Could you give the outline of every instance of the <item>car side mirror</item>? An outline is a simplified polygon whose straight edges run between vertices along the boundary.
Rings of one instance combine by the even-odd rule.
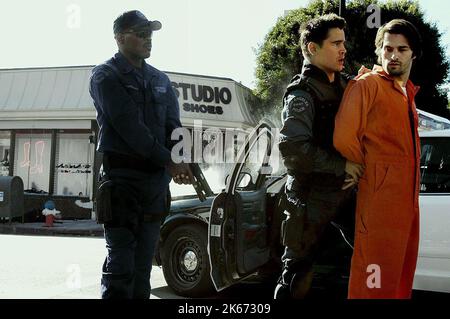
[[[241,172],[239,175],[237,188],[245,189],[246,188],[253,185],[252,178],[251,174],[250,174],[246,172]]]

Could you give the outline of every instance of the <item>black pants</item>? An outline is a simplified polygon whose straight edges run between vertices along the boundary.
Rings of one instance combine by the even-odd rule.
[[[150,295],[150,274],[152,266],[152,260],[159,237],[160,231],[161,217],[167,212],[167,202],[166,191],[154,192],[155,183],[150,177],[146,178],[142,173],[116,169],[113,169],[107,172],[113,184],[111,192],[111,206],[112,220],[104,224],[107,253],[103,266],[101,284],[102,298],[139,298],[148,299]]]
[[[355,213],[352,209],[348,210],[349,207],[348,202],[352,200],[352,191],[342,191],[338,189],[322,188],[315,187],[306,194],[299,194],[286,190],[286,195],[291,202],[303,202],[304,206],[300,214],[301,216],[298,227],[289,227],[287,231],[296,231],[294,238],[296,242],[287,243],[282,259],[283,267],[282,274],[278,284],[289,290],[290,297],[303,298],[308,291],[311,285],[312,275],[312,268],[320,253],[328,232],[338,231],[331,226],[330,221],[336,221],[343,217],[339,215],[351,215]],[[291,216],[296,212],[288,211],[286,215]],[[292,205],[289,209],[293,210]]]

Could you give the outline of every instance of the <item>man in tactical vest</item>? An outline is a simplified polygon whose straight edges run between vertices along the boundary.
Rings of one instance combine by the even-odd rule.
[[[344,19],[334,14],[329,14],[309,21],[302,29],[300,39],[304,62],[302,74],[295,76],[289,85],[283,99],[282,125],[279,148],[289,175],[286,186],[286,219],[282,225],[282,234],[285,251],[282,257],[283,269],[274,293],[274,299],[304,298],[309,290],[312,280],[312,266],[317,256],[319,243],[327,226],[336,217],[340,207],[348,197],[351,187],[356,184],[363,171],[363,167],[344,158],[333,147],[334,120],[348,79],[344,78],[339,72],[343,70],[346,51],[344,30],[346,23]]]

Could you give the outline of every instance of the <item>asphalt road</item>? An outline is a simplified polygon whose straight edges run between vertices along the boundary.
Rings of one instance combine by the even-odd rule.
[[[0,299],[99,299],[101,268],[106,252],[103,238],[62,237],[52,236],[0,235]],[[245,299],[249,297],[269,301],[272,297],[273,286],[255,282],[234,286],[220,293],[214,294],[208,297],[214,299]],[[181,299],[167,285],[164,279],[162,271],[159,267],[153,266],[151,282],[152,286],[152,299]],[[414,292],[413,299],[449,299],[449,295],[425,292]],[[319,299],[328,297],[320,289],[316,289],[312,298]]]
[[[100,299],[100,286],[101,268],[106,252],[104,239],[100,238],[12,235],[0,235],[0,299]],[[267,299],[271,298],[272,288],[258,283],[249,283],[228,289],[220,293],[211,295],[209,298],[218,299],[238,298],[246,296],[250,293]],[[168,287],[164,279],[162,269],[157,266],[153,266],[151,279],[152,289],[151,299],[179,299],[184,298],[174,294],[172,290]]]
[[[100,299],[100,288],[101,266],[107,251],[102,238],[59,237],[52,236],[0,235],[0,299]],[[167,286],[163,276],[162,271],[159,267],[153,267],[151,281],[153,289],[151,298],[159,299],[178,298]]]

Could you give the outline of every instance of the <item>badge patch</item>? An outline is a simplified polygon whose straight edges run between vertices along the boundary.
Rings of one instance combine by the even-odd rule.
[[[158,93],[166,93],[166,87],[162,87],[156,86],[155,89]]]
[[[310,101],[306,98],[302,96],[295,96],[289,103],[289,108],[293,113],[297,113],[298,114],[303,113],[306,109],[310,107]]]
[[[105,68],[100,68],[95,71],[92,76],[92,81],[97,84],[99,84],[104,81],[103,80],[111,75],[111,73],[109,69]]]

